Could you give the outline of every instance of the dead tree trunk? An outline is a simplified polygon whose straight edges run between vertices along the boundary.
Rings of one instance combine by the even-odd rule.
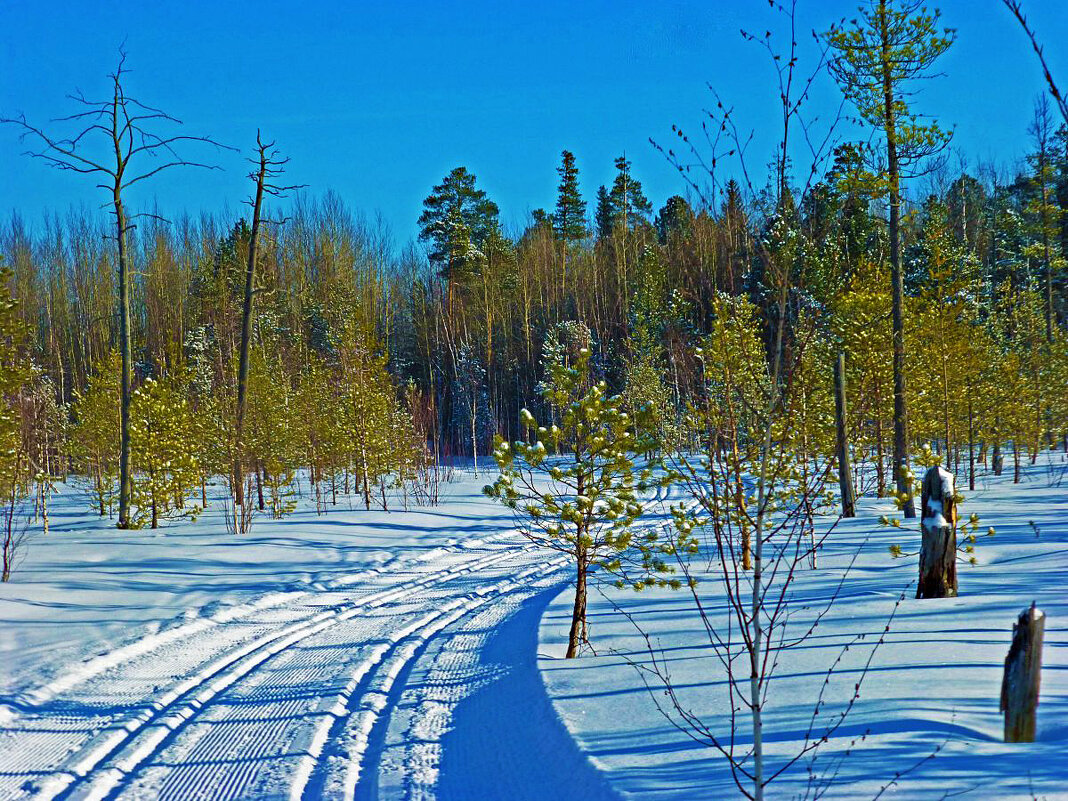
[[[115,219],[118,294],[119,346],[121,356],[119,448],[119,528],[131,527],[132,473],[130,454],[129,412],[132,394],[132,330],[130,306],[131,274],[136,266],[130,263],[126,237],[139,214],[128,215],[124,206],[124,190],[167,169],[179,166],[213,167],[184,159],[175,152],[182,144],[193,142],[216,144],[210,138],[177,134],[159,134],[146,128],[146,123],[165,126],[181,122],[169,114],[141,103],[127,95],[123,85],[126,54],[121,47],[118,67],[111,76],[112,89],[110,97],[95,102],[80,93],[69,96],[80,110],[58,121],[83,123],[82,132],[69,136],[52,134],[27,122],[23,115],[16,118],[0,117],[0,124],[14,124],[41,149],[29,151],[31,155],[56,168],[99,177],[97,187],[108,189]],[[114,154],[114,165],[108,156],[98,161],[88,155],[93,148],[79,146],[96,139],[102,151]],[[143,173],[135,168],[145,161]]]
[[[919,577],[916,598],[956,597],[958,593],[956,566],[956,508],[953,500],[954,490],[952,474],[935,465],[926,472],[922,485],[922,516],[921,520],[922,540],[919,563]]]
[[[247,400],[250,347],[252,332],[256,271],[261,226],[269,221],[262,218],[264,194],[282,198],[288,191],[300,187],[279,185],[273,182],[281,175],[288,160],[280,157],[274,147],[274,142],[265,142],[257,130],[257,156],[251,160],[255,170],[248,175],[254,182],[256,187],[252,202],[252,216],[242,309],[242,321],[235,416],[234,453],[233,462],[235,504],[245,505],[245,485],[246,461],[244,435]],[[265,508],[261,499],[259,509]],[[259,484],[260,478],[258,473],[256,479]]]
[[[121,172],[116,172],[113,199],[117,230],[118,277],[119,291],[119,333],[121,362],[120,385],[120,464],[118,529],[131,528],[130,509],[132,494],[132,478],[130,468],[130,454],[131,446],[129,426],[130,409],[132,400],[132,359],[130,303],[129,298],[129,274],[126,236],[128,225],[121,195],[123,186]],[[116,80],[116,108],[119,102],[119,86]],[[117,150],[119,140],[116,128],[115,139]]]
[[[1033,604],[1022,612],[1013,627],[1013,639],[1005,662],[999,709],[1004,713],[1004,742],[1033,742],[1035,738],[1036,722],[1036,711],[1039,697],[1042,649],[1044,636],[1045,614]]]
[[[268,147],[259,137],[257,132],[258,160],[258,169],[253,175],[256,185],[253,206],[252,224],[250,234],[245,279],[237,388],[237,400],[235,421],[234,460],[233,468],[235,505],[241,506],[245,504],[244,489],[245,466],[244,461],[244,421],[247,405],[247,389],[249,365],[249,354],[253,312],[255,272],[263,197],[269,168]]]
[[[855,517],[855,498],[849,454],[849,446],[846,429],[847,407],[845,369],[845,353],[839,353],[834,370],[838,469],[842,511],[842,517],[849,518]]]

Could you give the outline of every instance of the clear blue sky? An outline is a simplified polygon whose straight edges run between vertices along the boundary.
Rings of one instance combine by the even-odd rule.
[[[130,93],[183,119],[190,133],[207,133],[248,153],[259,125],[291,159],[288,178],[318,193],[335,189],[351,208],[384,215],[399,241],[414,235],[421,200],[452,166],[466,165],[500,206],[505,224],[519,225],[534,207],[553,205],[560,150],[576,152],[586,199],[612,178],[612,159],[625,150],[655,207],[685,187],[647,141],[650,136],[668,141],[672,122],[696,130],[709,103],[708,82],[736,106],[739,122],[756,130],[752,162],[758,166],[770,160],[776,98],[774,76],[763,52],[740,39],[739,27],[762,32],[776,21],[764,0],[661,0],[657,2],[325,2],[69,2],[6,0],[0,6],[0,115],[23,111],[31,121],[43,121],[71,110],[65,94],[75,88],[101,95],[123,39],[129,55]],[[960,39],[943,62],[945,76],[927,84],[918,104],[957,129],[956,146],[969,157],[1011,164],[1026,150],[1026,126],[1043,81],[1028,43],[998,0],[946,0],[940,3],[945,23],[958,29]],[[83,176],[57,172],[19,154],[25,149],[12,129],[0,128],[0,216],[15,208],[32,223],[46,212],[102,199]],[[142,185],[131,199],[136,205],[157,202],[165,212],[234,209],[249,192],[241,155],[223,153],[213,156],[224,172],[184,171]],[[1059,47],[1068,28],[1068,1],[1024,0],[1057,73],[1068,86],[1068,53]],[[855,0],[798,0],[801,29],[820,29],[856,9]],[[817,109],[837,105],[837,92],[827,81],[814,96]]]

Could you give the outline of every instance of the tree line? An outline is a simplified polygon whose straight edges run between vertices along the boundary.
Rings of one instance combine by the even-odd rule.
[[[832,362],[844,351],[851,397],[848,426],[860,483],[872,464],[874,491],[910,494],[902,476],[909,450],[929,441],[955,465],[1001,464],[1007,448],[1015,466],[1065,434],[1068,223],[1068,134],[1042,98],[1021,126],[1029,156],[1014,172],[939,168],[922,181],[914,177],[949,143],[945,132],[911,113],[907,89],[953,42],[935,14],[915,15],[880,1],[867,16],[823,36],[827,65],[882,144],[838,141],[804,170],[786,158],[786,136],[764,187],[739,178],[719,185],[711,172],[653,210],[630,158],[618,157],[592,201],[581,195],[577,159],[565,150],[556,169],[557,200],[517,230],[505,230],[496,204],[461,165],[431,188],[418,218],[419,240],[398,248],[384,223],[354,213],[333,193],[316,197],[279,183],[285,160],[259,137],[253,155],[251,214],[163,218],[126,209],[124,191],[162,169],[211,166],[177,154],[180,147],[213,147],[211,138],[159,133],[156,127],[175,120],[127,96],[121,62],[104,102],[78,101],[95,123],[84,131],[118,146],[116,163],[93,161],[78,140],[12,118],[48,165],[107,175],[111,215],[75,210],[29,223],[15,213],[0,231],[6,276],[7,410],[19,443],[7,464],[10,508],[33,496],[40,507],[54,478],[74,472],[90,483],[94,508],[125,526],[156,525],[165,517],[197,514],[214,479],[228,485],[234,530],[245,529],[250,507],[285,514],[302,474],[323,510],[347,492],[386,506],[393,484],[425,497],[441,464],[492,453],[495,435],[512,440],[522,435],[521,409],[552,422],[560,412],[545,400],[544,383],[579,327],[588,341],[591,374],[651,420],[663,449],[685,447],[686,417],[717,393],[739,393],[733,419],[717,423],[723,443],[739,441],[775,357],[799,356],[812,454],[833,448]],[[884,44],[902,56],[891,69],[877,58]],[[131,170],[140,157],[158,153],[173,159]],[[680,155],[660,147],[666,158],[682,168]]]

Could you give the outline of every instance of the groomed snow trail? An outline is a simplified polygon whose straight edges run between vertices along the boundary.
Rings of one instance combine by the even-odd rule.
[[[460,705],[512,670],[506,662],[487,664],[483,652],[497,628],[522,614],[524,641],[512,646],[513,653],[526,648],[526,680],[512,689],[537,698],[505,699],[510,715],[527,704],[549,708],[534,666],[538,610],[522,613],[541,598],[541,609],[568,578],[562,559],[549,559],[513,534],[495,542],[442,547],[415,559],[402,560],[311,590],[275,594],[220,615],[146,638],[83,664],[34,691],[11,719],[0,722],[0,799],[462,798],[466,792],[437,793],[448,738],[460,738],[458,750],[480,752],[492,767],[498,732],[475,718],[459,731],[453,716]],[[532,741],[554,763],[563,758],[586,770],[593,786],[600,781],[555,718]],[[524,798],[524,788],[500,785],[499,798]],[[508,783],[508,765],[499,765],[500,781]]]

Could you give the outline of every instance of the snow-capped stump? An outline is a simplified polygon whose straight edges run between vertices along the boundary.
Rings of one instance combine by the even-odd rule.
[[[957,518],[953,475],[936,464],[926,472],[922,484],[922,516],[921,520],[922,540],[919,563],[919,579],[916,598],[956,597],[958,593],[956,562],[957,547],[956,538],[956,524]]]
[[[1030,608],[1023,610],[1014,624],[1012,642],[1005,662],[1000,702],[1000,709],[1004,716],[1004,742],[1033,742],[1035,738],[1036,722],[1036,711],[1039,697],[1042,649],[1044,636],[1045,614],[1032,603]]]

